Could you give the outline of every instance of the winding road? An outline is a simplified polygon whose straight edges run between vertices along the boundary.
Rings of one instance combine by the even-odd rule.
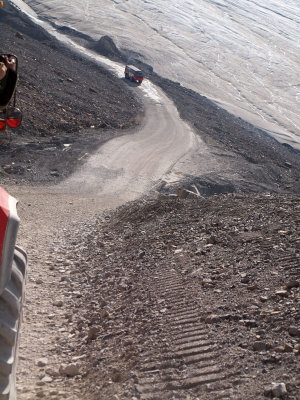
[[[160,91],[152,86],[151,82],[145,82],[144,88],[135,87],[139,92],[144,94],[143,98],[145,109],[145,118],[139,130],[135,133],[119,137],[108,142],[89,158],[85,165],[58,187],[63,191],[98,194],[102,198],[106,198],[109,204],[119,205],[124,202],[135,199],[148,192],[167,173],[171,170],[174,165],[185,156],[196,151],[200,145],[200,140],[186,123],[181,120],[173,103]],[[149,97],[150,89],[152,94],[156,90],[157,97]]]
[[[146,79],[140,87],[129,83],[144,104],[145,116],[140,128],[137,132],[111,140],[104,145],[92,156],[88,160],[85,165],[72,176],[55,188],[59,191],[64,193],[97,194],[104,208],[113,208],[128,201],[136,199],[147,193],[153,186],[167,175],[166,179],[170,181],[170,174],[177,163],[184,158],[185,162],[180,168],[180,175],[190,174],[197,169],[194,161],[188,162],[194,158],[196,153],[209,153],[208,149],[200,138],[196,136],[188,124],[181,120],[175,106],[162,91]],[[83,47],[57,31],[47,22],[39,19],[36,13],[21,0],[15,0],[14,4],[51,34],[81,55],[107,68],[120,79],[124,79],[124,65],[114,62]]]

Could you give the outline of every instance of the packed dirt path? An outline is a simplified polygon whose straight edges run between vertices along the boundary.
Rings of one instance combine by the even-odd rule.
[[[138,95],[144,94],[143,101],[145,109],[145,117],[138,131],[132,134],[119,137],[106,143],[93,155],[87,161],[76,173],[57,186],[57,190],[69,193],[94,193],[104,208],[122,204],[127,201],[136,199],[150,191],[159,180],[174,167],[174,165],[184,157],[190,158],[201,146],[209,154],[208,148],[200,138],[196,136],[186,122],[181,120],[174,105],[163,92],[148,81],[143,83],[144,87]],[[192,173],[197,167],[190,164],[181,173]],[[148,94],[150,90],[156,95],[149,98]]]
[[[194,165],[189,161],[189,156],[201,146],[201,139],[197,138],[187,124],[180,120],[175,105],[159,90],[158,96],[145,98],[146,115],[140,129],[137,133],[120,137],[108,142],[93,155],[79,171],[58,186],[46,187],[34,187],[6,186],[7,191],[20,201],[18,212],[22,222],[17,242],[27,250],[29,262],[28,270],[27,299],[24,309],[24,322],[22,328],[18,382],[19,400],[45,397],[45,385],[47,389],[47,396],[54,398],[65,398],[76,399],[76,389],[80,400],[80,386],[70,389],[63,370],[64,353],[60,355],[58,342],[67,330],[69,312],[65,299],[74,295],[64,291],[65,281],[60,274],[70,262],[66,258],[63,239],[66,231],[69,235],[81,223],[94,220],[95,216],[108,209],[112,209],[130,200],[136,199],[148,193],[164,174],[168,174],[180,159],[187,161],[181,165],[181,173]],[[202,153],[206,148],[203,142]]]
[[[57,195],[50,190],[41,188],[14,187],[6,189],[20,200],[18,210],[21,222],[17,243],[26,249],[28,256],[28,262],[26,292],[26,301],[24,307],[24,317],[21,332],[17,378],[18,400],[41,398],[46,385],[51,399],[67,398],[72,399],[82,399],[80,395],[76,398],[76,393],[68,387],[68,383],[63,374],[60,380],[56,376],[55,385],[48,381],[57,373],[64,358],[57,345],[66,324],[66,315],[69,311],[64,302],[58,302],[68,295],[65,291],[61,281],[61,271],[67,263],[62,245],[62,239],[66,230],[70,233],[70,224],[75,224],[80,220],[88,218],[85,205],[90,204],[89,211],[93,215],[96,211],[93,200],[86,197],[62,195]],[[46,375],[47,379],[43,380]]]

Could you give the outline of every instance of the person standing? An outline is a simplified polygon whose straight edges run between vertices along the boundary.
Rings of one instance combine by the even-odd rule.
[[[0,109],[5,109],[8,105],[10,101],[13,96],[16,86],[18,77],[17,76],[17,71],[16,60],[14,57],[6,55],[0,55]]]

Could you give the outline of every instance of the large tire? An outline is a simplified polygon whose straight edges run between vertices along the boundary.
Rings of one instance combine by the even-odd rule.
[[[27,258],[25,253],[21,248],[16,247],[14,254],[11,277],[3,292],[0,295],[0,400],[16,400],[16,374],[19,332],[22,318],[22,307],[24,299],[25,283]]]

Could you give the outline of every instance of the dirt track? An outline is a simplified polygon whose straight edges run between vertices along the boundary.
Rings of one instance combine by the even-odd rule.
[[[105,144],[86,161],[85,165],[58,186],[60,191],[74,193],[94,193],[104,205],[104,207],[123,204],[127,201],[136,199],[148,193],[177,162],[184,156],[191,158],[192,154],[197,151],[202,144],[184,121],[180,120],[178,113],[172,102],[161,91],[157,92],[157,98],[153,99],[140,95],[144,92],[138,92],[145,109],[145,116],[138,130],[134,134],[124,135]]]

